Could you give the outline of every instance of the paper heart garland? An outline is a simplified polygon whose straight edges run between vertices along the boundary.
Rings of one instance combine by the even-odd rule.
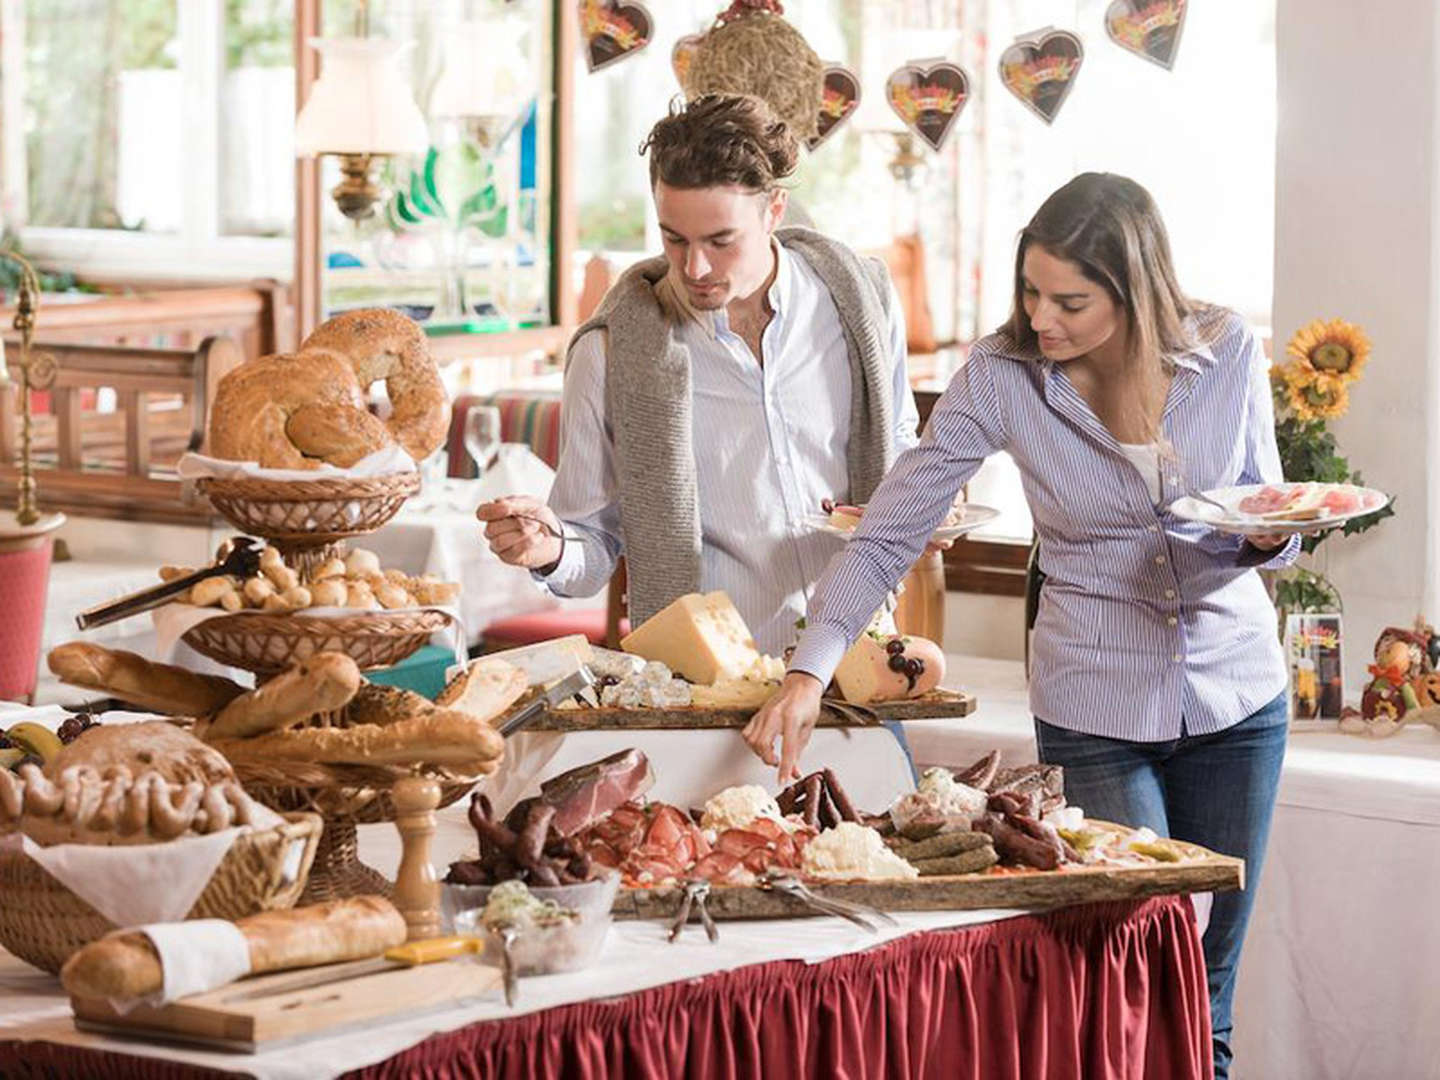
[[[1075,79],[1083,63],[1083,44],[1077,35],[1069,31],[1045,29],[1018,39],[1001,54],[999,68],[1002,83],[1028,107],[1048,123],[1052,122],[1073,87]]]
[[[970,80],[962,68],[948,61],[909,61],[894,71],[886,80],[886,94],[889,105],[905,124],[934,150],[940,150],[956,119],[968,101]]]
[[[671,53],[671,65],[679,84],[684,92],[689,95],[688,79],[693,61],[704,35],[698,33],[683,36],[676,41]]]
[[[817,134],[806,142],[807,148],[812,151],[825,142],[854,113],[860,101],[861,91],[859,80],[853,71],[841,64],[830,64],[824,68],[822,101],[817,124]]]
[[[1114,0],[1107,9],[1105,19],[1107,33],[1117,45],[1168,70],[1173,68],[1187,9],[1186,0]]]
[[[645,47],[651,40],[654,23],[648,9],[636,0],[580,0],[580,28],[588,70],[594,72],[619,61]]]

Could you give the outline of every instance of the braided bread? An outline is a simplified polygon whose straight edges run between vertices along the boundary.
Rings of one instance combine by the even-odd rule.
[[[444,440],[449,420],[449,401],[422,329],[402,314],[388,309],[366,309],[337,316],[318,327],[302,344],[298,353],[261,357],[238,367],[221,379],[211,411],[210,452],[225,459],[253,461],[267,468],[314,469],[325,463],[347,468],[371,453],[397,443],[418,462],[431,455]],[[394,411],[388,421],[380,421],[366,409],[366,391],[372,382],[383,380]]]

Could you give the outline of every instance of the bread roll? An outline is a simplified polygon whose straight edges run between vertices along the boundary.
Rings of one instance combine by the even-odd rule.
[[[179,716],[205,716],[217,711],[243,692],[243,687],[226,678],[199,674],[171,665],[152,662],[138,655],[82,642],[72,642],[57,647],[48,654],[48,665],[52,673],[66,683],[96,690],[144,709]]]
[[[319,653],[279,674],[255,690],[238,697],[217,714],[205,732],[207,741],[248,737],[301,722],[313,714],[339,709],[353,698],[362,681],[359,668],[349,656],[336,652]]]
[[[344,708],[343,719],[346,726],[373,725],[385,726],[433,711],[436,705],[420,694],[403,688],[367,682],[362,682],[356,694]]]
[[[284,911],[266,912],[235,921],[248,945],[251,975],[374,957],[405,942],[407,928],[403,918],[389,901],[380,896],[361,896]],[[63,987],[75,998],[134,1000],[162,991],[164,979],[159,957],[147,936],[136,931],[122,931],[84,946],[68,959],[59,973]]]
[[[88,766],[103,775],[110,769],[123,768],[134,776],[154,770],[167,782],[183,784],[195,781],[206,784],[234,781],[236,777],[225,757],[181,728],[162,721],[137,723],[101,724],[87,729],[45,766],[46,775],[56,779],[74,766]]]
[[[441,708],[385,726],[361,725],[342,728],[305,728],[275,732],[250,739],[219,740],[213,745],[242,770],[246,764],[270,764],[278,761],[311,762],[335,764],[457,765],[475,763],[488,764],[487,772],[496,767],[503,752],[503,737],[482,720],[467,713]]]

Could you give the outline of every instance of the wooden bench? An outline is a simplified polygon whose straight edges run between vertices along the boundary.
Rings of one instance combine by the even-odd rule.
[[[209,409],[219,379],[246,359],[239,345],[228,337],[208,337],[194,349],[135,348],[36,342],[33,351],[51,354],[58,364],[55,382],[48,390],[32,392],[34,464],[38,499],[43,509],[118,519],[201,524],[212,517],[208,504],[186,502],[174,466],[185,450],[203,450]],[[0,505],[14,505],[19,474],[20,411],[18,345],[6,344],[12,383],[0,388]],[[99,411],[104,391],[114,392],[114,411]]]

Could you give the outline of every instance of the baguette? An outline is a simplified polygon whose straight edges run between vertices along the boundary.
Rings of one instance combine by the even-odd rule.
[[[458,710],[434,709],[426,713],[384,726],[369,724],[340,728],[304,728],[274,732],[251,739],[217,740],[213,745],[236,766],[283,761],[335,764],[384,765],[479,765],[485,774],[496,769],[504,747],[503,737],[483,720]]]
[[[279,674],[260,687],[233,700],[216,715],[205,731],[206,740],[249,737],[295,724],[318,712],[326,712],[343,707],[354,697],[361,683],[360,669],[349,656],[334,651],[317,654]]]
[[[177,716],[204,717],[219,710],[245,691],[240,685],[222,677],[200,674],[172,665],[153,662],[135,654],[83,642],[72,642],[53,648],[47,656],[50,671],[66,683],[96,690],[144,709]]]
[[[405,941],[407,928],[403,918],[389,901],[379,896],[361,896],[290,910],[266,912],[235,921],[248,944],[251,975],[373,957]],[[60,973],[62,985],[75,998],[134,1000],[162,991],[164,977],[159,957],[148,937],[132,930],[111,935],[82,947],[67,960]]]

